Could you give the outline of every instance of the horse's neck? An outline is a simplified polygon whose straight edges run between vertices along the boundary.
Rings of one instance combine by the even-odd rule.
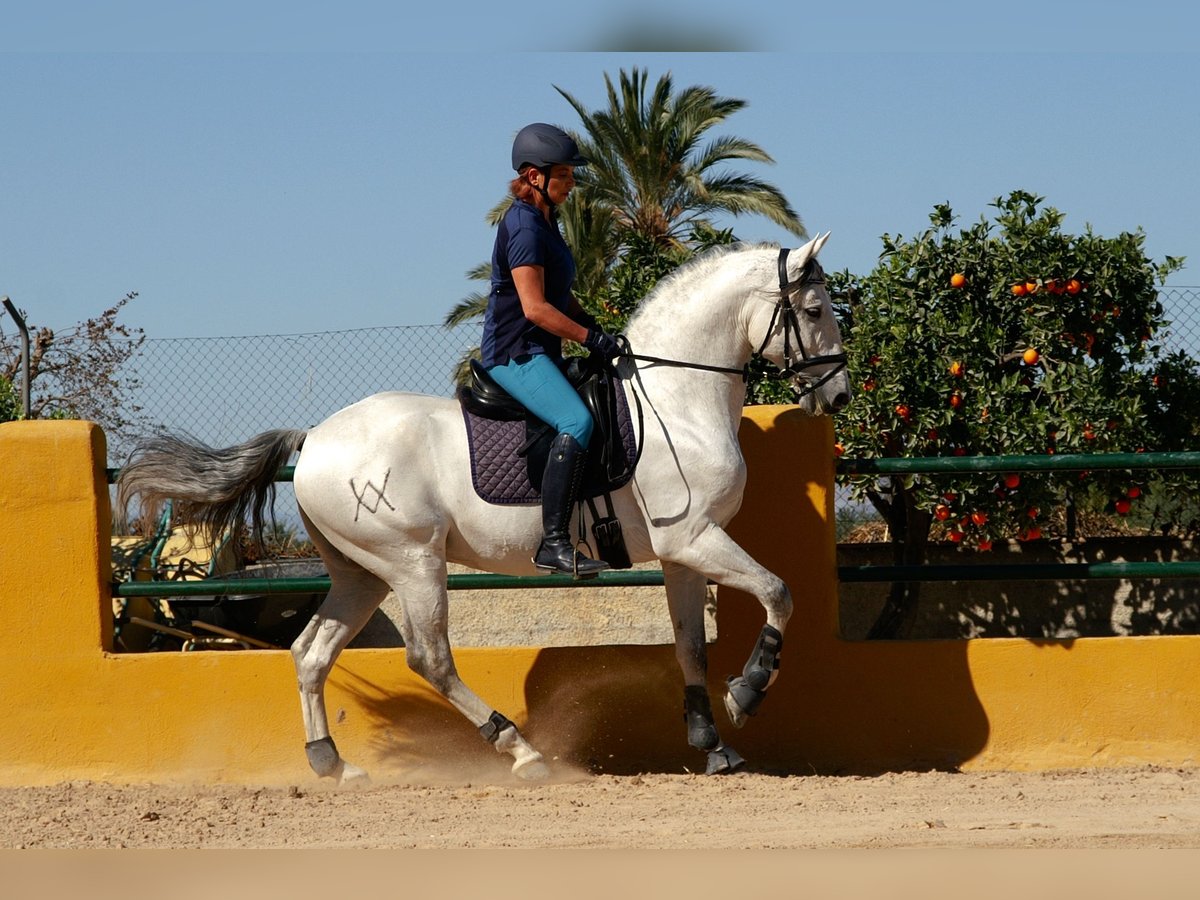
[[[652,303],[631,321],[626,334],[634,354],[741,371],[752,355],[746,339],[747,317],[745,274],[739,267],[724,266],[693,291],[681,285],[667,295],[651,297]],[[697,426],[737,428],[745,398],[746,385],[740,374],[718,373],[677,366],[656,365],[640,362],[639,379],[649,393],[662,395],[662,408],[673,410]]]

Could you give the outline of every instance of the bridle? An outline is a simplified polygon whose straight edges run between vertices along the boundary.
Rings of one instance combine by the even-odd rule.
[[[816,258],[809,259],[796,283],[788,283],[786,262],[790,250],[781,247],[778,259],[780,294],[763,340],[756,353],[761,356],[781,319],[784,337],[784,358],[777,377],[804,378],[809,382],[797,395],[802,397],[818,389],[847,367],[847,358],[845,353],[810,356],[804,346],[797,315],[790,299],[794,292],[810,285],[825,284],[825,273]],[[749,381],[750,363],[739,369],[637,354],[628,351],[628,342],[622,334],[618,339],[626,350],[620,357],[662,365],[741,375],[743,382]],[[816,379],[808,379],[804,373],[807,369],[824,364],[835,364],[831,369]],[[791,347],[793,334],[795,338],[795,348]]]

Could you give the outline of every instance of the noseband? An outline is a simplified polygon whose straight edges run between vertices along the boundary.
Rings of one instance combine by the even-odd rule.
[[[804,389],[798,391],[798,397],[803,397],[821,387],[848,366],[846,353],[831,354],[810,357],[805,349],[797,315],[791,301],[793,291],[812,284],[825,284],[824,272],[815,258],[809,260],[795,285],[788,284],[786,263],[789,250],[781,247],[778,260],[780,295],[762,343],[758,349],[758,356],[765,349],[781,317],[783,322],[784,340],[784,365],[780,367],[780,376],[788,378],[802,377],[809,382]],[[618,339],[625,351],[621,357],[654,364],[741,375],[744,382],[749,380],[750,364],[738,369],[636,354],[628,351],[628,342],[622,334]],[[816,380],[809,380],[803,373],[808,368],[831,363],[836,365]],[[791,345],[793,333],[799,358]]]
[[[794,285],[788,284],[786,263],[789,252],[785,247],[779,251],[778,264],[780,295],[762,343],[756,352],[761,356],[768,343],[778,322],[782,319],[784,342],[784,353],[783,364],[780,368],[780,375],[787,378],[803,377],[808,383],[798,396],[805,396],[823,385],[847,367],[847,358],[845,353],[810,356],[805,349],[797,315],[791,300],[793,291],[811,285],[826,283],[823,270],[816,258],[810,259],[802,270],[800,280]],[[832,368],[817,379],[810,379],[803,373],[807,369],[824,364],[835,364]],[[796,346],[794,351],[790,343],[794,334]]]

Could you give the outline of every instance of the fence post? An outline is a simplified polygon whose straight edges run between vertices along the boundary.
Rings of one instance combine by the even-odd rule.
[[[5,296],[2,301],[5,308],[16,324],[21,334],[22,342],[22,410],[23,418],[30,419],[31,401],[30,349],[29,333],[24,319],[9,297]]]

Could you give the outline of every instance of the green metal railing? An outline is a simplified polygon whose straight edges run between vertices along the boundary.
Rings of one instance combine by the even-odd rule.
[[[189,581],[148,581],[126,582],[114,586],[114,594],[123,597],[203,596],[264,594],[326,593],[330,587],[330,577],[280,577],[258,576],[253,578],[213,578]],[[628,570],[603,573],[592,579],[576,580],[568,575],[507,576],[487,573],[450,575],[447,580],[449,590],[495,590],[536,588],[609,587],[663,586],[663,576],[661,570]]]
[[[882,565],[838,566],[838,577],[843,582],[927,582],[1008,580],[1031,581],[1200,577],[1200,561],[1178,562],[1142,562],[934,565]],[[1069,454],[1046,456],[978,456],[911,458],[842,459],[835,469],[841,475],[1110,470],[1133,469],[1200,469],[1200,452]],[[145,581],[114,584],[114,594],[121,597],[209,596],[226,595],[324,593],[330,589],[329,577],[259,577],[242,579],[216,578],[192,581]],[[661,570],[627,570],[602,573],[593,579],[576,580],[566,575],[509,576],[479,573],[448,576],[449,590],[489,590],[592,587],[655,587],[664,585]],[[292,481],[294,466],[281,467],[276,480]],[[120,472],[108,468],[108,481],[113,483]]]
[[[1200,469],[1200,452],[1167,452],[1163,453],[1126,453],[942,457],[908,458],[854,459],[839,460],[836,470],[838,474],[849,475],[878,474],[955,473],[1043,471],[1056,472],[1065,471],[1141,469]]]
[[[1200,452],[1168,452],[1164,453],[1129,453],[854,459],[840,460],[835,470],[841,475],[938,474],[973,474],[989,472],[1013,473],[1034,471],[1049,472],[1154,469],[1164,470],[1200,469]],[[921,582],[1027,580],[1069,580],[1200,577],[1200,562],[1134,562],[1013,564],[868,565],[839,568],[839,579],[844,582]]]

